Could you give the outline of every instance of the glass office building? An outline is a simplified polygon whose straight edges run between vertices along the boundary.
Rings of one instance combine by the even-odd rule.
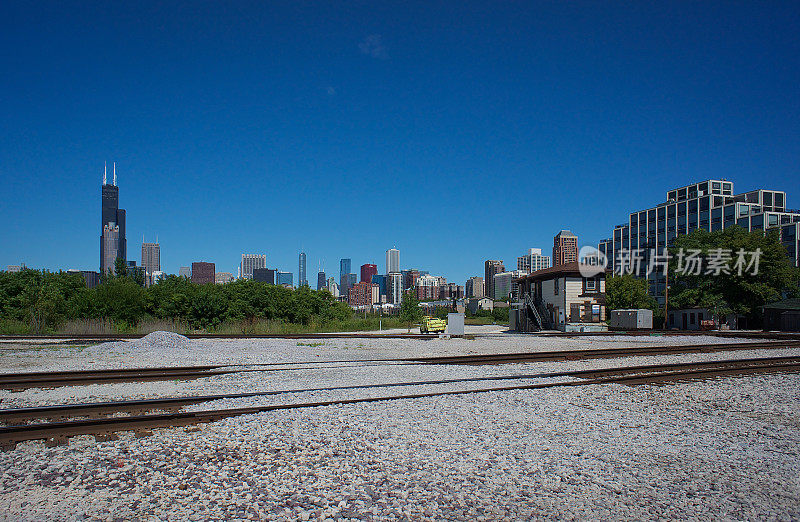
[[[715,231],[738,225],[748,231],[779,228],[782,242],[798,267],[798,236],[800,220],[800,211],[786,209],[786,192],[760,189],[734,195],[733,182],[724,180],[706,180],[666,192],[666,201],[650,208],[631,213],[627,223],[616,225],[611,238],[600,241],[599,248],[608,258],[608,268],[613,269],[620,263],[620,251],[641,251],[642,261],[639,275],[644,276],[652,252],[661,252],[672,243],[677,236],[699,229]],[[665,287],[665,276],[659,272],[650,275],[650,293],[663,303]]]

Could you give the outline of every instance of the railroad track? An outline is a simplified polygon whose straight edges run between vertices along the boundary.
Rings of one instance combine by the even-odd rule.
[[[779,357],[621,367],[521,375],[496,376],[483,378],[456,379],[275,391],[111,402],[61,405],[0,410],[0,422],[5,423],[0,429],[0,447],[8,449],[23,441],[45,439],[50,444],[62,443],[69,437],[88,434],[103,438],[113,437],[116,431],[132,431],[146,435],[154,428],[177,427],[209,422],[240,415],[280,410],[451,395],[616,383],[630,385],[704,379],[715,377],[759,373],[800,372],[800,356]],[[347,398],[307,403],[293,403],[187,412],[175,411],[142,415],[117,416],[124,411],[129,413],[159,410],[176,410],[185,406],[214,400],[330,390],[378,388],[485,381],[520,380],[535,378],[553,378],[570,377],[578,380],[564,380],[533,384],[524,384],[370,397]],[[10,424],[22,420],[62,418],[91,417],[86,419],[26,424]]]
[[[613,330],[600,332],[541,332],[517,335],[533,337],[559,337],[574,338],[614,336],[712,336],[726,338],[740,338],[786,340],[800,340],[800,334],[789,332],[734,331],[687,331],[665,330]],[[181,334],[190,339],[348,339],[412,339],[427,340],[440,338],[438,334],[405,333],[382,333],[371,331],[365,332],[282,334],[225,334],[199,333]],[[60,341],[53,344],[80,344],[88,342],[106,342],[138,340],[144,336],[140,334],[79,334],[65,335],[0,335],[0,343],[48,341]],[[493,337],[495,333],[466,333],[464,337]]]
[[[195,379],[227,374],[263,371],[285,371],[307,369],[314,369],[311,365],[328,368],[335,364],[365,365],[374,364],[497,364],[556,361],[672,354],[703,353],[757,349],[772,349],[800,347],[800,340],[769,341],[668,346],[654,346],[560,351],[465,355],[405,358],[290,362],[283,363],[240,365],[218,365],[150,368],[86,370],[59,372],[27,372],[0,374],[0,389],[18,391],[33,387],[46,388],[103,383],[136,382]]]

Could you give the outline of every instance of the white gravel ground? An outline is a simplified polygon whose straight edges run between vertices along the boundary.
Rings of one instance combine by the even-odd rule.
[[[90,437],[73,438],[68,446],[50,448],[32,441],[0,455],[0,520],[135,520],[330,519],[421,520],[622,519],[684,518],[705,519],[800,519],[800,375],[753,376],[658,386],[589,386],[434,397],[275,412],[232,418],[202,426],[199,430],[163,429],[144,439],[125,434],[118,441],[96,442]],[[651,343],[688,344],[733,341],[711,337],[612,337],[576,339],[503,336],[474,340],[297,340],[191,341],[157,336],[135,343],[109,343],[95,347],[14,351],[2,350],[0,364],[7,371],[107,367],[373,359],[403,356],[615,347]],[[319,387],[526,374],[588,368],[800,354],[799,349],[785,349],[489,366],[364,365],[222,375],[197,380],[115,384],[0,393],[1,407],[100,400]],[[539,382],[542,378],[358,390],[294,393],[258,398],[220,401],[212,406],[230,407]]]
[[[32,442],[0,455],[0,511],[9,520],[74,520],[84,517],[103,520],[367,519],[384,520],[661,519],[797,519],[800,515],[800,462],[798,458],[800,379],[797,375],[770,375],[661,386],[595,386],[429,398],[288,411],[238,417],[210,424],[193,433],[178,429],[158,430],[153,436],[139,439],[127,435],[114,442],[97,443],[83,436],[66,447],[47,448]]]
[[[633,336],[563,337],[544,337],[515,334],[504,334],[472,339],[459,338],[422,340],[374,338],[338,339],[269,339],[193,340],[187,345],[176,347],[172,341],[163,346],[143,341],[105,343],[93,346],[68,346],[32,348],[24,345],[7,346],[0,353],[0,366],[3,372],[26,371],[62,371],[74,369],[199,365],[208,364],[258,364],[318,360],[323,361],[472,354],[615,348],[633,346],[703,344],[753,342],[752,339],[705,336]]]

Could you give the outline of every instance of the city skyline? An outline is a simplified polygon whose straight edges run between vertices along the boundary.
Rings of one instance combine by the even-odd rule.
[[[639,6],[510,4],[488,7],[466,2],[457,8],[462,27],[443,24],[454,13],[432,4],[403,10],[278,4],[257,6],[246,19],[220,7],[200,7],[190,16],[172,11],[142,18],[154,5],[113,5],[102,11],[86,6],[9,6],[0,26],[0,41],[16,53],[0,58],[5,75],[1,94],[9,101],[0,135],[0,181],[4,188],[0,264],[51,269],[97,269],[96,195],[104,160],[115,161],[129,239],[159,236],[162,268],[171,274],[197,260],[214,261],[221,272],[236,273],[241,252],[267,252],[267,265],[297,274],[297,252],[305,250],[312,268],[318,259],[351,258],[355,264],[380,263],[386,249],[395,245],[403,253],[401,266],[425,269],[459,282],[480,274],[485,259],[504,259],[508,268],[531,246],[548,251],[557,230],[570,229],[586,245],[598,244],[629,212],[660,203],[662,187],[684,186],[706,179],[726,178],[742,192],[760,188],[786,191],[789,201],[800,201],[800,95],[799,17],[795,4]],[[362,198],[356,206],[352,189],[362,182]],[[129,260],[140,245],[127,244]]]
[[[114,171],[113,184],[106,184],[107,172],[104,171],[102,188],[103,194],[101,214],[104,221],[107,215],[112,211],[117,212],[119,198],[119,189],[116,184],[117,180],[116,173],[116,165],[113,165]],[[157,248],[158,268],[161,269],[160,260],[160,245],[158,242],[154,243],[148,243],[143,239],[141,244],[142,252],[142,266],[145,267],[144,258],[145,249]],[[300,268],[297,273],[298,277],[297,281],[298,287],[302,284],[310,285],[310,282],[301,283],[301,269],[306,268],[308,257],[305,251],[299,251]],[[258,258],[260,263],[264,263],[267,255],[261,254],[241,254],[240,262],[236,266],[239,272],[239,277],[241,277],[242,269],[242,264],[246,258]],[[357,276],[359,275],[352,272],[352,264],[353,262],[351,258],[340,258],[340,272],[346,266],[350,271],[350,275],[356,276],[352,283],[362,280]],[[389,263],[390,253],[394,264],[400,264],[395,258],[399,258],[399,249],[393,246],[385,251],[385,264]],[[597,246],[597,244],[603,243],[604,239],[598,240],[596,243],[578,238],[577,248],[584,246]],[[463,283],[475,276],[478,272],[469,276],[463,280],[443,276],[450,282],[459,283]],[[215,259],[201,259],[185,262],[190,265],[193,262],[209,262],[218,266],[220,265]],[[423,270],[430,269],[441,274],[445,274],[447,270],[437,267],[422,266]],[[565,233],[569,236],[574,236],[571,231],[561,229],[555,237],[556,242],[560,236]],[[179,274],[181,269],[185,267],[185,264],[181,262],[178,270],[172,271],[166,269],[164,273]],[[531,252],[537,251],[541,256],[542,248],[528,248],[526,255],[531,255]],[[59,267],[54,270],[82,270],[75,267]],[[13,263],[7,263],[0,266],[0,270],[5,266],[12,267],[20,266]],[[375,266],[375,264],[366,263],[360,267],[359,272],[363,271],[364,266]],[[108,189],[114,189],[113,197],[107,197]],[[385,273],[378,270],[383,276],[389,273],[389,268],[387,264]],[[103,254],[103,237],[101,237],[101,261]],[[124,221],[126,211],[120,208],[118,212],[122,213]],[[324,264],[320,256],[318,265],[322,268]],[[406,267],[399,265],[399,270],[406,270],[411,267]],[[485,274],[487,260],[484,258],[484,276]],[[22,261],[19,265],[28,266],[28,262]],[[282,267],[277,265],[274,270],[281,271]],[[30,266],[30,268],[49,269],[45,267],[40,267]],[[217,270],[217,274],[224,273],[230,273],[221,270]],[[113,204],[108,203],[113,198]],[[132,260],[125,260],[136,262],[136,258]],[[292,273],[292,270],[284,271],[285,272]],[[490,282],[487,287],[493,286]],[[319,272],[324,274],[324,269]],[[518,257],[518,263],[522,258]],[[668,187],[671,190],[675,187]],[[553,254],[555,254],[555,245]],[[719,178],[723,180],[726,178]]]

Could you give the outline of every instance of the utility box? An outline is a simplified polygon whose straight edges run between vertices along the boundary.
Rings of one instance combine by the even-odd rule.
[[[446,332],[452,336],[464,336],[464,331],[465,317],[464,313],[448,313],[447,329]]]
[[[610,329],[623,330],[630,330],[653,329],[653,314],[652,310],[646,309],[624,309],[622,310],[615,310],[611,311],[609,325]]]

